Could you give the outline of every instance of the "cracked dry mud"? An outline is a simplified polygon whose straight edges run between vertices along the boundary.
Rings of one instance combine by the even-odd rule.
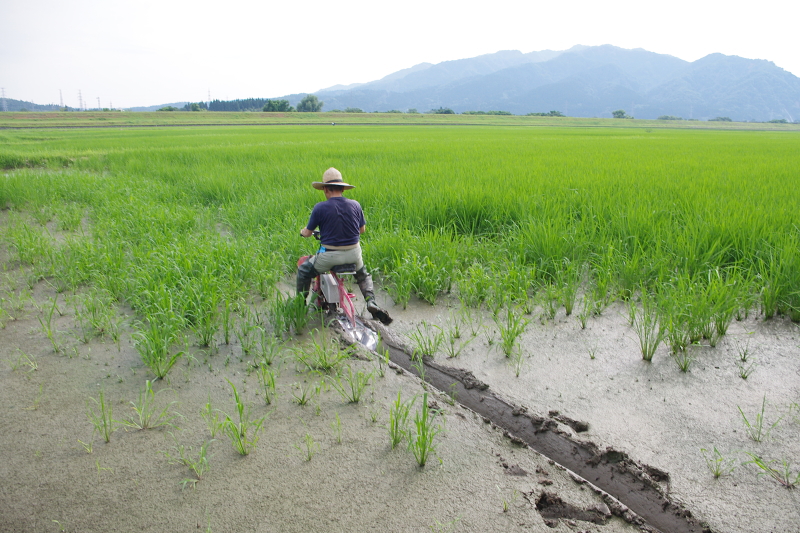
[[[117,430],[107,444],[95,436],[91,454],[77,440],[89,442],[93,429],[86,416],[86,402],[103,388],[117,418],[128,417],[148,374],[130,340],[129,327],[119,348],[109,340],[79,343],[70,305],[54,323],[66,350],[58,356],[40,330],[37,310],[30,301],[0,332],[0,399],[5,407],[0,427],[0,531],[299,531],[587,531],[608,533],[648,529],[629,509],[554,462],[530,449],[518,436],[440,393],[428,399],[440,409],[445,426],[434,458],[421,470],[406,449],[390,449],[386,428],[389,406],[401,390],[404,400],[424,391],[418,379],[398,368],[376,378],[360,404],[347,404],[333,389],[322,385],[319,396],[304,407],[292,400],[293,387],[320,384],[321,377],[297,371],[288,354],[280,366],[277,401],[266,407],[238,345],[222,346],[212,356],[197,347],[170,372],[169,382],[155,382],[160,402],[177,401],[177,429]],[[702,353],[686,375],[660,350],[650,365],[637,356],[636,339],[613,306],[581,331],[576,318],[559,316],[554,323],[532,323],[521,342],[527,359],[518,379],[488,339],[486,328],[455,361],[436,356],[434,363],[470,381],[472,390],[501,395],[539,435],[563,435],[596,450],[599,463],[633,465],[697,524],[705,523],[714,531],[794,531],[799,520],[797,494],[757,475],[752,466],[738,466],[731,475],[715,480],[707,469],[699,449],[715,446],[728,454],[741,449],[776,457],[799,458],[798,420],[784,418],[767,443],[748,442],[736,406],[753,414],[767,393],[767,418],[787,412],[790,403],[800,401],[800,361],[796,326],[782,321],[735,323],[728,339]],[[176,442],[195,449],[212,438],[199,412],[208,403],[231,414],[234,410],[228,378],[235,384],[258,416],[269,414],[254,453],[241,458],[221,433],[209,444],[210,469],[192,490],[179,484],[191,474],[185,466],[170,463],[163,452],[173,453]],[[413,303],[404,311],[383,300],[396,321],[390,328],[399,340],[423,319],[445,326],[450,308]],[[749,336],[760,365],[746,382],[736,375],[734,339]],[[46,283],[38,283],[32,297],[41,304],[56,294]],[[36,361],[36,370],[13,365],[22,352]],[[377,370],[377,363],[354,358],[353,369]],[[313,439],[311,460],[304,445],[307,434]],[[341,444],[334,429],[337,414],[341,422]]]

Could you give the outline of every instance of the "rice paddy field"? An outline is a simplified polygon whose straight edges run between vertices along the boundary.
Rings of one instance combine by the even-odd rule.
[[[6,418],[1,428],[2,478],[17,480],[0,490],[0,531],[57,531],[162,530],[148,520],[165,520],[171,530],[260,531],[330,530],[461,531],[628,531],[640,526],[622,519],[550,518],[537,507],[552,483],[562,498],[586,510],[605,504],[535,453],[517,447],[477,418],[440,398],[437,460],[419,466],[420,429],[409,422],[423,411],[420,381],[386,371],[379,357],[343,358],[292,297],[294,264],[314,246],[298,236],[320,194],[309,186],[331,165],[339,169],[365,211],[364,257],[396,322],[390,327],[417,352],[467,370],[534,412],[557,410],[590,423],[589,439],[672,474],[666,489],[711,531],[800,531],[796,485],[800,485],[800,352],[796,325],[800,320],[800,132],[662,128],[642,123],[620,128],[611,120],[589,124],[539,123],[457,123],[438,124],[214,126],[58,129],[40,120],[33,129],[0,129],[1,345]],[[138,416],[151,396],[167,422],[149,432],[122,422],[122,412]],[[416,452],[386,450],[401,404],[398,392],[415,401],[400,446]],[[336,391],[360,380],[368,392],[361,402]],[[517,478],[507,476],[510,457],[529,472],[550,471]],[[369,479],[384,497],[376,496],[357,480]],[[154,507],[142,511],[129,501],[143,498]],[[105,422],[103,393],[115,410]],[[209,474],[195,470],[208,453]],[[376,478],[347,478],[363,468]]]

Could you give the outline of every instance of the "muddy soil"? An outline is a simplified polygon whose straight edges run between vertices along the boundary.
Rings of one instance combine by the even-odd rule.
[[[642,360],[636,334],[628,324],[626,307],[614,304],[582,328],[577,316],[565,316],[563,308],[554,320],[545,320],[536,312],[527,318],[531,321],[519,342],[523,360],[517,377],[513,362],[500,349],[498,328],[489,314],[474,314],[466,323],[458,306],[444,300],[435,307],[416,301],[405,310],[393,309],[393,332],[413,345],[408,336],[423,329],[423,322],[438,325],[446,334],[459,324],[465,346],[456,358],[447,358],[443,349],[435,358],[440,365],[467,370],[513,403],[539,417],[564,419],[558,427],[578,439],[650,468],[667,496],[712,530],[721,532],[800,531],[800,491],[785,487],[748,461],[756,454],[781,471],[785,460],[794,479],[800,471],[800,335],[797,325],[780,318],[765,321],[761,315],[734,322],[716,346],[690,346],[691,363],[687,373],[681,372],[665,345],[660,346],[651,363]],[[715,447],[732,470],[715,479],[705,458],[714,459]],[[750,438],[742,413],[754,427],[764,404],[762,440],[758,442]],[[745,380],[740,376],[741,365],[753,371]],[[748,362],[741,363],[742,351],[748,351]],[[588,427],[576,426],[567,421],[586,423]]]
[[[120,344],[100,337],[83,344],[68,295],[58,293],[44,280],[27,293],[26,272],[9,265],[3,278],[4,328],[0,330],[0,403],[4,406],[0,427],[0,531],[26,532],[193,531],[558,531],[627,532],[641,529],[612,514],[613,502],[551,461],[504,435],[503,431],[444,395],[430,391],[429,404],[437,410],[442,428],[435,453],[423,469],[403,444],[392,451],[387,430],[389,407],[400,391],[404,400],[417,395],[416,413],[424,391],[417,377],[367,359],[363,353],[346,361],[356,371],[375,372],[372,381],[360,403],[347,403],[330,385],[332,377],[302,370],[288,349],[273,365],[279,370],[276,400],[268,406],[258,391],[258,382],[238,344],[221,345],[214,351],[189,346],[189,354],[171,370],[166,381],[155,381],[156,404],[177,413],[172,426],[143,430],[119,427],[107,443],[95,433],[86,413],[102,389],[116,420],[127,420],[135,415],[130,402],[136,402],[150,375],[130,339],[132,316],[128,310]],[[207,403],[234,416],[235,410],[230,380],[257,417],[267,416],[254,452],[242,457],[222,432],[213,436],[201,413]],[[176,461],[180,445],[193,460],[206,442],[209,469],[197,482],[190,469]],[[54,297],[59,305],[51,326],[60,351],[56,354],[40,323]],[[400,326],[421,318],[411,310],[397,314]],[[297,403],[302,389],[317,393],[305,406]],[[310,340],[307,333],[292,340],[288,348],[298,348]]]

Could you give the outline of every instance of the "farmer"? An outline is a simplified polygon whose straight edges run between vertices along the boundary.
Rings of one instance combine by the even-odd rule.
[[[367,271],[363,262],[359,235],[365,232],[365,218],[360,205],[357,201],[343,197],[343,191],[351,189],[356,186],[345,183],[340,172],[334,168],[330,168],[323,173],[323,182],[312,182],[315,189],[324,191],[326,201],[318,203],[314,206],[307,226],[301,229],[300,234],[306,238],[312,236],[314,229],[319,228],[321,245],[319,251],[298,267],[296,286],[297,294],[307,296],[312,278],[328,271],[334,266],[344,264],[355,264],[356,268],[355,278],[372,316],[385,324],[391,323],[392,318],[376,304],[371,276]]]

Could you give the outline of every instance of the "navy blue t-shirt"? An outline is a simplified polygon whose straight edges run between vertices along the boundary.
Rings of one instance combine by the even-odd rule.
[[[343,197],[333,197],[325,201],[315,204],[306,228],[311,231],[319,227],[320,233],[320,240],[323,245],[342,246],[354,245],[359,242],[360,235],[359,228],[366,224],[362,208],[357,201]]]

